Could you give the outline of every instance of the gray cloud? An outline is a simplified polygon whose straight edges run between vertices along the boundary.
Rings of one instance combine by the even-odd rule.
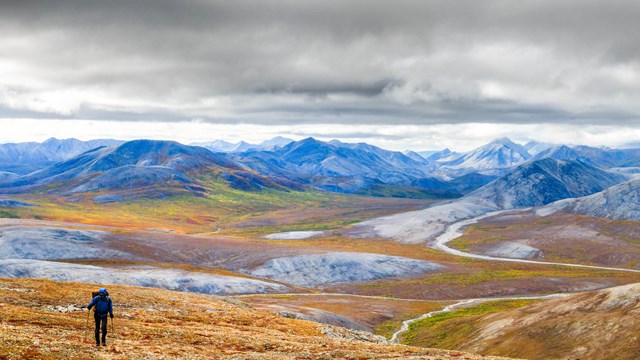
[[[524,123],[557,122],[575,124],[613,122],[633,124],[638,120],[640,89],[640,44],[635,39],[640,8],[636,1],[605,3],[601,1],[386,1],[203,1],[136,0],[126,1],[18,1],[6,0],[0,2],[0,118],[37,113],[37,117],[124,120],[177,121],[197,118],[207,122],[302,123],[425,124],[481,122]]]

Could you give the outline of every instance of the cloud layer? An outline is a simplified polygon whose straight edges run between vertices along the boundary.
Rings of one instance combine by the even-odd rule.
[[[0,118],[55,118],[169,122],[197,120],[210,123],[295,124],[417,125],[481,123],[525,124],[545,123],[637,126],[640,110],[640,43],[635,40],[640,12],[638,1],[486,1],[320,1],[283,0],[271,1],[140,0],[122,1],[72,0],[53,2],[0,0]]]

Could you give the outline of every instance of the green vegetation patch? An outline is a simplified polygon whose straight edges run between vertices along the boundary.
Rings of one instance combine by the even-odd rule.
[[[15,219],[20,218],[19,216],[13,213],[7,211],[1,210],[0,211],[0,218],[11,218]]]
[[[489,244],[507,240],[507,238],[503,235],[496,236],[493,228],[480,225],[472,225],[466,230],[464,234],[448,243],[448,246],[463,251],[468,251],[473,245],[482,244]]]
[[[408,345],[449,349],[456,349],[461,345],[471,339],[474,333],[482,325],[479,318],[486,315],[511,310],[532,304],[542,300],[497,300],[483,303],[451,312],[440,313],[413,323],[409,326],[409,330],[402,335],[402,343]]]
[[[425,199],[447,199],[458,198],[462,196],[461,194],[444,190],[430,189],[426,189],[414,187],[392,185],[376,184],[358,194],[377,197],[391,197],[402,198]]]

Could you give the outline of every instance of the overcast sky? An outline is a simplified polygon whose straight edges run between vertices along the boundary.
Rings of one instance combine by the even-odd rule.
[[[186,142],[218,139],[260,141],[273,136],[335,138],[350,142],[364,141],[392,149],[438,149],[446,146],[463,151],[505,134],[520,142],[532,139],[553,142],[617,145],[640,140],[640,5],[639,1],[419,1],[325,0],[321,1],[95,0],[58,1],[0,0],[0,142],[42,140],[50,136],[87,138],[166,138]]]

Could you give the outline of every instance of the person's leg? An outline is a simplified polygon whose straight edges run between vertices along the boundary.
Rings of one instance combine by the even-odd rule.
[[[100,324],[101,318],[95,315],[94,314],[95,326],[95,334],[96,346],[99,346],[100,344],[99,340],[100,332]]]
[[[105,346],[106,346],[107,327],[108,317],[103,317],[102,320],[102,345]]]

